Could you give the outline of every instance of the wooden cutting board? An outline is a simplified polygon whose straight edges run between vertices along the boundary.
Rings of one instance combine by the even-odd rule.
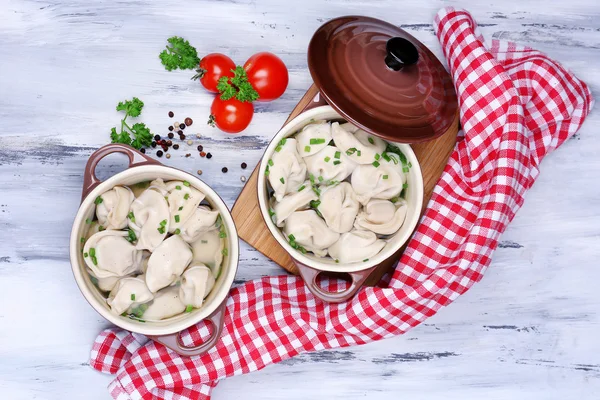
[[[263,219],[259,208],[257,186],[258,164],[234,205],[232,213],[240,238],[255,248],[289,272],[297,275],[298,271],[290,256],[279,244],[271,234]],[[424,211],[431,196],[434,188],[441,175],[455,144],[458,131],[458,112],[455,120],[447,132],[435,140],[411,145],[420,163],[424,182],[424,199],[422,212]],[[313,84],[308,90],[291,113],[285,123],[287,123],[302,112],[312,103],[318,93],[318,88]],[[389,265],[374,271],[367,282],[374,285],[393,264]]]

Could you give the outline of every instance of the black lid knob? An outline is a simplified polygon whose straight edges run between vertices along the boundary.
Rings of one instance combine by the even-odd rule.
[[[415,64],[418,60],[419,56],[417,48],[409,40],[399,37],[393,37],[387,41],[386,46],[387,55],[385,59],[386,64],[391,70],[397,71],[401,69],[405,66]]]

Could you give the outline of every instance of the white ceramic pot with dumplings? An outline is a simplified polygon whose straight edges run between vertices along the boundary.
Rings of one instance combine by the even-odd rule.
[[[70,259],[75,279],[83,295],[93,308],[108,321],[126,330],[146,335],[152,339],[161,343],[182,355],[189,356],[201,354],[213,347],[219,340],[224,322],[226,301],[238,267],[239,243],[237,232],[231,215],[226,205],[216,192],[200,179],[186,172],[170,167],[165,166],[128,146],[117,144],[110,144],[99,149],[90,156],[84,174],[82,200],[72,228],[70,240]],[[192,186],[206,195],[206,199],[214,210],[219,211],[226,230],[228,254],[223,257],[222,268],[214,287],[200,308],[162,321],[152,322],[142,322],[112,313],[105,298],[90,279],[83,257],[81,238],[85,236],[87,218],[93,219],[95,208],[94,200],[100,195],[118,185],[130,185],[158,178],[169,180],[189,181]],[[129,168],[101,182],[95,175],[95,168],[101,159],[112,153],[125,154],[129,159]],[[211,336],[197,347],[186,347],[182,341],[180,333],[187,328],[204,320],[211,325]]]
[[[298,268],[301,276],[312,293],[317,297],[327,302],[343,302],[353,297],[373,271],[384,264],[389,265],[396,261],[402,247],[408,240],[412,234],[419,220],[423,201],[423,180],[419,162],[409,144],[393,143],[401,150],[412,165],[407,175],[408,188],[406,190],[407,214],[404,222],[400,229],[388,239],[384,248],[375,256],[365,261],[347,264],[337,263],[331,258],[323,258],[310,254],[304,254],[291,246],[282,230],[272,220],[269,213],[269,201],[268,180],[265,173],[268,163],[281,139],[294,135],[305,126],[315,121],[344,121],[343,117],[328,104],[307,109],[283,127],[275,136],[267,148],[261,162],[258,173],[258,193],[260,210],[264,220],[271,233],[282,247],[288,252]],[[348,274],[351,280],[349,287],[345,290],[340,292],[328,292],[319,286],[317,279],[322,272]]]

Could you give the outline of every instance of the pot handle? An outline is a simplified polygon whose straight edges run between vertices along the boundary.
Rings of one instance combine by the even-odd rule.
[[[313,99],[303,108],[301,112],[304,112],[314,108],[326,105],[330,105],[329,104],[320,92],[317,92],[317,93]]]
[[[121,144],[108,144],[95,151],[89,158],[85,168],[84,174],[82,196],[82,201],[86,198],[91,191],[102,182],[96,177],[95,172],[96,167],[99,161],[110,154],[117,153],[121,153],[127,155],[129,159],[129,168],[144,165],[162,165],[162,164],[127,145]]]
[[[181,355],[190,357],[204,354],[215,346],[220,339],[224,325],[226,305],[228,299],[225,299],[217,309],[208,317],[204,321],[210,322],[212,326],[212,333],[210,337],[200,345],[191,347],[184,345],[181,336],[181,331],[173,334],[154,336],[147,336],[151,339],[163,345]]]
[[[294,260],[298,268],[300,275],[303,279],[311,293],[323,301],[331,303],[339,303],[344,302],[352,298],[355,294],[363,285],[366,280],[371,273],[377,266],[364,270],[346,273],[351,277],[351,285],[346,289],[339,292],[329,292],[322,289],[317,282],[318,275],[323,272],[323,271],[312,268]]]

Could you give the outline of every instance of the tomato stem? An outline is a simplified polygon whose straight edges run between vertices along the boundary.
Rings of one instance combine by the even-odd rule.
[[[193,80],[202,79],[207,71],[207,70],[202,68],[198,68],[197,70],[196,68],[196,74],[190,79]]]
[[[215,117],[212,113],[209,117],[207,124],[211,126],[211,127],[215,127]]]

